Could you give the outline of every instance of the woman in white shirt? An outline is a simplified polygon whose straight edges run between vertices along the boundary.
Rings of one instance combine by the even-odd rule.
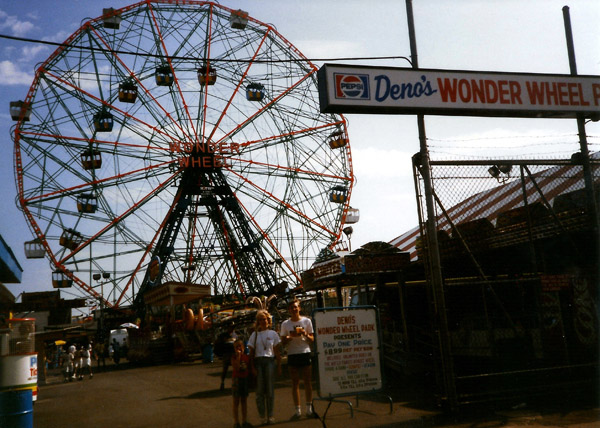
[[[311,359],[311,346],[314,341],[314,331],[311,319],[300,315],[300,301],[296,299],[289,303],[288,308],[290,318],[282,323],[281,330],[281,336],[282,344],[287,347],[288,365],[291,381],[292,379],[292,394],[295,407],[295,412],[290,420],[298,420],[301,416],[300,393],[299,385],[301,377],[304,385],[306,404],[306,416],[310,418],[315,416],[313,411],[312,402],[312,395],[311,374],[312,370]]]
[[[252,369],[257,378],[256,397],[256,402],[259,415],[263,424],[266,423],[273,424],[275,421],[273,416],[274,406],[274,392],[275,366],[277,366],[278,374],[281,374],[280,338],[276,331],[271,330],[272,324],[272,320],[270,314],[265,310],[258,310],[256,317],[255,330],[251,335],[248,341],[248,346],[250,350],[250,358],[252,362]]]

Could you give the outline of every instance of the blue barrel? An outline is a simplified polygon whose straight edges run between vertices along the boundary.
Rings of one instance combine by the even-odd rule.
[[[33,428],[33,409],[32,390],[30,389],[0,392],[0,427],[23,428]]]
[[[213,361],[213,345],[211,344],[205,344],[203,348],[203,362],[206,363],[212,363]]]

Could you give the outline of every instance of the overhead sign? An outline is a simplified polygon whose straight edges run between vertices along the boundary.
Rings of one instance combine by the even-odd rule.
[[[316,309],[313,315],[315,326],[315,342],[317,355],[319,394],[322,397],[353,395],[360,393],[376,392],[382,389],[382,381],[381,360],[377,309],[373,307],[358,307],[341,309]]]
[[[318,70],[320,110],[326,113],[417,114],[475,116],[573,118],[580,114],[593,119],[600,119],[600,76],[578,76],[545,74],[456,71],[443,70],[341,65],[326,64]]]

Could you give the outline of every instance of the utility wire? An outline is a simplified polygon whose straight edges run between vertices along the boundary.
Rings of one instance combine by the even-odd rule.
[[[382,56],[378,57],[350,57],[328,58],[302,59],[282,59],[278,60],[268,59],[260,60],[262,59],[241,59],[211,58],[211,62],[264,63],[300,62],[301,61],[319,62],[338,61],[388,60],[403,59],[410,63],[410,58],[403,56]],[[87,50],[97,52],[124,55],[128,55],[148,57],[164,59],[165,55],[106,49],[102,48],[61,43],[21,37],[12,36],[0,34],[0,39],[7,39],[21,42],[41,44],[60,47],[67,47],[75,49]],[[171,59],[197,61],[199,57],[177,56],[170,56]]]

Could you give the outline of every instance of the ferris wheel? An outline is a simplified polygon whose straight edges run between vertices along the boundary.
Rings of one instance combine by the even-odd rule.
[[[54,287],[75,285],[86,294],[114,306],[132,305],[151,286],[167,282],[209,285],[212,294],[252,295],[270,292],[284,285],[295,287],[301,284],[299,273],[311,266],[318,254],[338,242],[348,211],[353,182],[352,163],[345,118],[319,112],[316,67],[272,27],[249,16],[246,12],[210,2],[146,0],[118,10],[104,9],[102,16],[84,23],[39,67],[25,100],[11,103],[11,113],[17,122],[12,133],[15,146],[15,170],[19,204],[34,235],[31,257],[44,256],[51,260]]]

